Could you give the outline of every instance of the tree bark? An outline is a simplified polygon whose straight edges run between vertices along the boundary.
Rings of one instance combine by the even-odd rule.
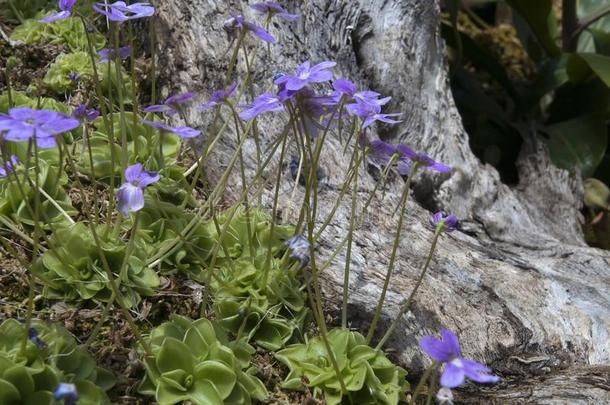
[[[439,34],[440,10],[438,1],[402,0],[311,0],[282,2],[292,12],[301,12],[302,18],[293,24],[275,20],[269,29],[278,40],[268,55],[266,47],[249,38],[248,50],[257,49],[253,79],[253,95],[270,90],[274,72],[290,72],[303,61],[336,60],[335,77],[347,77],[359,85],[393,97],[386,110],[404,112],[402,124],[377,128],[380,137],[393,142],[404,142],[455,168],[450,174],[425,173],[416,178],[397,262],[379,329],[385,329],[412,288],[429,249],[433,231],[427,220],[439,208],[460,218],[459,231],[440,237],[437,254],[409,314],[405,315],[385,349],[392,349],[401,363],[416,375],[430,360],[418,349],[418,338],[446,327],[459,333],[464,355],[488,364],[504,377],[504,382],[489,390],[469,388],[463,402],[530,403],[600,403],[610,401],[610,371],[601,365],[610,363],[610,253],[585,246],[579,222],[582,188],[579,176],[552,166],[544,147],[534,134],[526,140],[517,164],[520,182],[515,186],[504,185],[495,169],[480,162],[471,151],[449,88],[445,45]],[[160,82],[166,95],[187,89],[201,93],[205,99],[213,90],[224,86],[230,44],[221,23],[232,14],[243,14],[248,20],[258,19],[245,2],[213,0],[158,0],[157,34]],[[366,331],[382,287],[397,222],[394,213],[404,180],[393,174],[386,190],[374,199],[364,223],[355,233],[351,267],[349,314],[351,325]],[[351,152],[345,152],[338,138],[329,137],[320,164],[326,176],[319,193],[319,223],[337,200]],[[350,197],[348,192],[316,249],[322,263],[348,231]],[[340,305],[345,257],[344,250],[322,276],[329,313],[336,314]],[[295,200],[291,199],[294,181],[285,167],[280,199],[285,220],[294,221],[304,191],[298,186]],[[235,147],[235,135],[227,132],[208,164],[208,177],[213,181],[221,173],[231,150]],[[281,130],[281,120],[267,115],[259,121],[263,147]],[[373,188],[377,171],[372,169],[359,180],[359,201],[363,202]],[[191,110],[188,123],[206,131],[213,115]],[[269,209],[276,166],[266,171],[267,187],[260,200]],[[249,139],[243,148],[250,177],[255,172],[254,142]],[[230,201],[242,188],[237,172],[230,180],[226,198]],[[242,61],[236,72],[243,77],[245,67]]]

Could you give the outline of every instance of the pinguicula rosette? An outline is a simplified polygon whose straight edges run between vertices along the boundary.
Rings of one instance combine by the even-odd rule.
[[[434,360],[440,363],[444,364],[444,370],[441,375],[440,382],[441,386],[447,388],[454,388],[464,383],[465,379],[467,378],[479,383],[495,383],[499,381],[499,377],[490,374],[491,370],[484,365],[472,360],[461,357],[461,351],[459,342],[457,336],[451,331],[447,329],[441,329],[442,341],[433,336],[425,336],[420,339],[420,348]]]

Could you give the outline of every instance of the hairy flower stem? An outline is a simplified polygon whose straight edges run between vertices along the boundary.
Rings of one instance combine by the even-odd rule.
[[[399,218],[396,231],[396,234],[393,245],[387,272],[385,278],[380,298],[378,303],[370,326],[366,338],[367,344],[370,344],[375,332],[377,324],[379,320],[392,273],[394,268],[395,260],[397,255],[398,247],[400,243],[404,218],[410,190],[410,186],[412,179],[417,171],[419,166],[418,162],[413,162],[413,163],[406,181],[404,187],[400,202],[398,206],[400,210]]]
[[[225,171],[217,184],[208,197],[210,203],[199,208],[194,217],[185,227],[182,231],[180,235],[173,239],[170,244],[148,260],[147,266],[154,267],[163,260],[182,246],[181,239],[188,239],[196,224],[200,222],[206,215],[213,211],[213,204],[224,191],[230,173],[238,158],[238,149],[242,147],[245,137],[242,137],[241,143],[237,145],[237,149],[234,153]],[[271,160],[281,141],[290,127],[288,125],[280,136],[272,142],[269,155],[261,166],[260,171],[254,175],[245,191],[248,192],[256,183]],[[241,202],[243,195],[237,200]]]
[[[103,250],[101,241],[97,232],[95,224],[91,220],[91,213],[89,205],[84,194],[84,189],[78,175],[78,171],[73,161],[68,148],[66,146],[66,158],[70,166],[72,171],[75,175],[75,180],[84,208],[83,213],[88,219],[87,223],[92,234],[97,251],[104,270],[108,279],[109,284],[116,303],[119,305],[124,317],[136,339],[144,349],[147,355],[152,355],[152,351],[148,343],[143,338],[134,320],[125,304],[122,296],[114,278],[112,271]],[[62,147],[62,142],[58,142],[58,147]]]
[[[277,209],[279,197],[279,190],[281,186],[283,163],[285,156],[286,147],[288,136],[283,137],[282,144],[276,177],[276,182],[274,192],[269,238],[269,245],[263,270],[263,280],[262,287],[266,288],[268,280],[269,268],[271,264],[272,250],[272,243],[274,235],[276,218],[277,218]]]
[[[249,242],[249,251],[251,260],[253,263],[255,256],[255,250],[253,240],[254,235],[251,228],[252,226],[251,222],[249,198],[248,192],[245,192],[247,184],[243,151],[243,147],[239,147],[239,158],[240,172],[242,184],[242,194],[245,208],[246,226],[247,234],[248,232],[247,238]],[[242,133],[238,114],[235,110],[231,102],[227,102],[232,112],[235,124],[235,128],[237,136],[237,141],[239,145],[244,143],[241,141]],[[244,141],[247,136],[243,133]]]
[[[135,130],[138,123],[138,120],[136,112],[138,111],[138,100],[136,80],[135,61],[136,61],[135,52],[133,29],[131,20],[128,25],[128,40],[132,51],[130,58],[130,68],[132,91],[131,90],[132,114],[132,130],[135,135]],[[133,140],[134,155],[137,156],[138,154],[138,142],[135,136]]]
[[[418,397],[423,389],[425,384],[430,377],[433,372],[438,368],[438,364],[435,362],[433,365],[426,369],[414,391],[409,402],[409,405],[415,405]]]
[[[103,311],[98,322],[97,322],[83,346],[87,350],[95,340],[99,334],[103,325],[106,321],[111,307],[115,300],[114,293],[111,293],[111,297],[104,307]]]
[[[149,18],[149,30],[150,44],[151,66],[150,70],[151,90],[151,94],[150,96],[151,104],[156,104],[156,40],[155,19],[154,15]],[[134,52],[134,48],[132,46],[132,53]]]
[[[114,127],[112,121],[112,103],[107,105],[104,98],[101,83],[97,69],[96,54],[90,34],[87,28],[87,23],[84,17],[80,16],[86,36],[91,65],[92,65],[96,94],[98,98],[105,130],[108,135],[108,143],[110,146],[110,157],[111,167],[114,168],[116,159],[114,147]],[[106,221],[107,227],[110,227],[112,215],[114,208],[114,199],[115,177],[113,170],[110,175],[109,187],[108,208],[106,215]],[[108,89],[109,95],[111,98],[111,87],[109,84]],[[110,69],[110,61],[108,61],[108,69]],[[108,80],[110,80],[110,72],[108,72]]]
[[[237,57],[243,40],[245,36],[246,32],[245,30],[241,30],[234,49],[228,66],[224,85],[227,87],[231,82],[231,77],[237,61]]]
[[[118,24],[113,24],[112,29],[114,32],[115,72],[117,76],[117,84],[119,107],[119,119],[121,139],[121,172],[124,172],[127,167],[129,154],[128,147],[126,122],[123,90],[123,80],[121,72],[121,58],[119,52],[120,43],[119,42],[119,36],[120,32]],[[109,77],[109,81],[111,82],[111,77]]]
[[[427,391],[428,391],[425,405],[432,405],[433,401],[434,395],[438,388],[438,382],[439,380],[435,369],[433,373],[432,374],[430,385]]]
[[[414,287],[406,301],[401,306],[390,326],[375,348],[381,349],[393,332],[402,316],[408,311],[415,297],[415,295],[423,281],[436,248],[437,242],[440,235],[442,233],[443,227],[438,227],[435,232],[433,238],[430,250],[425,263]]]
[[[312,276],[312,281],[314,292],[314,298],[312,298],[315,304],[312,308],[314,315],[317,313],[316,320],[322,340],[338,380],[341,387],[342,394],[347,394],[348,392],[336,358],[327,336],[328,332],[324,316],[322,305],[322,301],[319,282],[318,273],[316,265],[314,245],[310,243],[309,247],[310,261],[310,268]],[[311,212],[308,208],[308,237],[310,241],[313,236],[313,228],[315,225],[315,219],[310,216]]]
[[[354,149],[352,158],[352,162],[356,162],[353,168],[353,186],[350,210],[350,224],[347,236],[348,240],[348,244],[346,254],[346,260],[345,264],[343,285],[342,304],[341,324],[343,328],[347,328],[347,309],[349,290],[349,277],[351,262],[353,232],[355,225],[357,204],[358,186],[358,179],[359,161],[358,156],[359,146],[357,140],[357,134],[356,136],[356,142],[353,149]]]
[[[30,328],[32,320],[32,316],[34,308],[35,282],[35,275],[30,270],[28,278],[28,301],[25,326],[25,335],[21,348],[21,352],[24,356],[29,338],[28,332]],[[39,221],[40,215],[40,194],[35,192],[34,209],[34,214],[33,218],[34,224],[33,247],[32,252],[32,266],[34,261],[38,259],[41,229]],[[38,190],[40,187],[40,172],[38,150],[36,141],[30,141],[34,148],[35,189]]]

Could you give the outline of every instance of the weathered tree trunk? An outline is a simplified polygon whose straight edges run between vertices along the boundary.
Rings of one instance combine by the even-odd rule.
[[[291,71],[304,60],[336,60],[335,76],[348,77],[360,85],[393,97],[387,111],[404,111],[404,122],[378,135],[394,142],[404,142],[455,168],[450,175],[427,174],[417,177],[395,271],[383,314],[382,329],[395,316],[399,303],[408,295],[428,251],[433,232],[427,221],[434,210],[441,209],[459,216],[460,230],[441,238],[435,260],[409,314],[403,318],[388,345],[407,368],[417,374],[428,361],[416,344],[421,335],[435,333],[444,326],[459,333],[465,355],[489,364],[506,378],[504,384],[462,395],[464,402],[530,403],[610,403],[610,370],[599,365],[610,363],[610,253],[585,246],[579,224],[581,185],[579,178],[551,165],[542,144],[533,137],[525,141],[518,164],[520,183],[512,188],[502,183],[495,169],[482,163],[472,154],[449,88],[445,45],[439,34],[440,11],[438,1],[406,0],[310,0],[284,2],[287,9],[303,14],[297,23],[273,23],[270,30],[279,40],[268,55],[265,47],[249,39],[249,49],[257,49],[254,95],[269,89],[275,71]],[[233,13],[256,18],[245,2],[214,0],[157,0],[158,64],[166,94],[188,89],[207,95],[223,85],[230,45],[221,23]],[[366,329],[380,293],[396,225],[394,212],[403,182],[397,175],[390,182],[384,196],[374,199],[365,222],[355,234],[350,291],[350,317],[353,326]],[[350,155],[344,154],[338,139],[328,139],[320,165],[327,176],[319,194],[321,221],[337,199]],[[322,262],[346,233],[349,214],[349,192],[316,249]],[[324,274],[324,289],[331,313],[339,307],[345,256],[344,251]],[[298,210],[301,188],[294,202],[290,198],[294,182],[285,168],[281,200],[283,211],[290,221]],[[215,179],[214,167],[221,171],[236,137],[228,132],[219,151],[209,160],[210,178]],[[276,135],[281,123],[267,116],[259,122],[264,141]],[[193,111],[188,120],[205,131],[212,117]],[[361,202],[376,183],[372,175],[365,174],[360,183]],[[275,166],[266,172],[269,186],[261,201],[269,208]],[[237,175],[229,185],[228,200],[242,189]],[[246,142],[245,155],[254,153],[254,142]],[[254,158],[247,159],[253,174]]]

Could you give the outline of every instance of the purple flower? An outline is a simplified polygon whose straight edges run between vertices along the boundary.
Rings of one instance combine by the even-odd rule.
[[[60,11],[54,14],[51,14],[42,18],[37,21],[43,23],[48,23],[56,21],[67,18],[71,15],[71,10],[76,2],[76,0],[58,0],[58,7]]]
[[[442,387],[449,388],[454,388],[462,384],[466,377],[476,382],[483,383],[494,383],[499,381],[499,377],[489,374],[491,370],[482,364],[468,359],[462,358],[459,342],[455,334],[448,329],[441,329],[442,341],[433,336],[425,336],[420,339],[420,348],[434,360],[445,364],[444,370],[441,376],[440,383]]]
[[[76,72],[72,72],[68,74],[68,79],[72,81],[73,82],[77,82],[79,80],[80,76],[80,74]]]
[[[167,132],[170,132],[175,134],[182,138],[193,138],[199,136],[202,132],[187,126],[173,127],[161,122],[145,120],[141,120],[143,124],[155,127]]]
[[[453,215],[444,216],[442,212],[438,211],[440,212],[435,213],[430,220],[431,225],[438,229],[440,227],[442,227],[441,231],[449,232],[453,232],[456,228],[457,224],[457,218]]]
[[[236,15],[238,16],[233,16],[223,22],[223,27],[227,33],[231,36],[235,35],[236,30],[244,30],[253,32],[257,36],[264,41],[270,43],[275,43],[276,41],[274,37],[261,27],[253,23],[246,21],[242,15]]]
[[[56,387],[53,392],[53,400],[58,401],[63,400],[64,405],[73,405],[77,403],[78,397],[78,393],[75,384],[65,383],[59,383]]]
[[[351,100],[374,106],[380,107],[388,103],[391,99],[391,97],[379,98],[381,94],[370,90],[358,91],[355,85],[350,81],[346,79],[340,79],[333,81],[333,87],[335,91],[335,96],[337,103],[342,95],[346,95]],[[380,112],[380,109],[375,109],[376,113]]]
[[[17,107],[9,110],[8,114],[0,114],[0,133],[3,133],[4,139],[12,141],[27,141],[34,138],[39,148],[50,148],[56,146],[55,136],[62,133],[67,132],[79,126],[79,121],[75,119],[58,112],[46,110],[36,110],[26,107]]]
[[[0,178],[4,178],[14,171],[15,167],[16,166],[21,163],[20,162],[16,155],[12,155],[9,160],[4,163],[5,164],[0,165]]]
[[[216,90],[212,93],[210,101],[200,106],[197,106],[196,109],[201,110],[206,110],[221,104],[224,101],[231,97],[235,91],[239,82],[235,81],[226,89],[222,89]]]
[[[82,104],[77,106],[72,113],[72,117],[81,120],[93,121],[100,115],[99,111],[92,108],[87,108],[86,104]]]
[[[269,2],[251,4],[251,8],[261,13],[267,14],[271,17],[277,15],[287,21],[294,21],[299,18],[299,14],[291,14],[277,3],[275,2],[267,1]]]
[[[99,2],[92,6],[94,10],[106,16],[111,21],[120,23],[126,21],[145,17],[149,17],[153,15],[155,10],[153,6],[149,3],[143,2],[138,2],[128,5],[122,1],[117,1],[111,4]]]
[[[301,265],[301,267],[305,267],[309,262],[310,250],[310,245],[308,240],[304,236],[300,235],[296,235],[285,241],[285,246],[289,249],[290,253],[290,257],[299,261]]]
[[[176,114],[181,108],[181,105],[187,103],[194,97],[194,93],[190,92],[186,92],[178,95],[171,96],[165,100],[163,104],[153,105],[147,107],[142,110],[145,112],[161,112],[171,116]]]
[[[254,118],[260,114],[264,112],[272,112],[284,110],[280,98],[270,93],[263,93],[255,98],[252,104],[248,106],[249,108],[241,112],[239,116],[241,119],[246,121]]]
[[[447,172],[451,171],[451,167],[442,164],[437,162],[424,153],[422,152],[416,152],[405,145],[397,145],[398,152],[401,156],[401,158],[405,160],[407,159],[417,163],[421,166],[429,168],[436,171],[443,172]]]
[[[401,113],[392,113],[388,114],[380,113],[381,107],[378,105],[372,104],[358,100],[357,102],[346,106],[347,111],[352,115],[360,117],[363,121],[362,128],[368,127],[376,121],[384,122],[389,124],[393,124],[401,122],[400,120],[395,120],[389,117],[401,116]]]
[[[359,137],[359,143],[361,148],[367,149],[374,161],[383,164],[387,164],[392,159],[393,155],[397,153],[396,146],[392,144],[385,142],[381,140],[376,140],[370,141],[362,132]]]
[[[28,331],[28,337],[31,342],[39,349],[42,350],[46,348],[47,346],[45,342],[39,337],[38,332],[34,327],[30,327]]]
[[[320,83],[332,79],[332,72],[326,70],[335,67],[336,63],[331,61],[324,61],[312,67],[309,60],[299,66],[296,70],[295,75],[284,75],[276,79],[274,83],[279,85],[284,84],[286,90],[295,91],[299,90],[311,83]]]
[[[126,183],[122,184],[117,193],[117,208],[121,214],[126,215],[130,212],[134,212],[138,211],[144,207],[144,197],[143,190],[145,187],[158,181],[161,177],[156,173],[143,170],[143,165],[138,163],[127,167],[124,173]]]
[[[104,48],[98,52],[98,56],[101,58],[98,63],[104,63],[109,61],[109,59],[115,59],[115,50],[113,49]],[[118,50],[119,57],[123,60],[127,58],[131,55],[132,49],[129,45],[124,47],[120,47]]]

